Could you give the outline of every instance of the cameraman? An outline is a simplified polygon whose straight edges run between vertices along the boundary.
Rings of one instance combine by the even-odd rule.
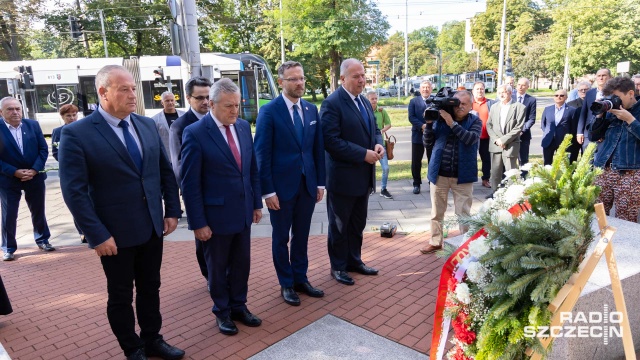
[[[478,180],[477,154],[482,126],[482,122],[478,116],[469,113],[472,109],[472,101],[471,94],[467,91],[459,91],[453,97],[460,101],[459,105],[454,107],[451,114],[441,108],[439,121],[427,121],[423,138],[424,144],[427,149],[432,149],[432,155],[428,165],[428,178],[430,186],[432,210],[431,215],[431,239],[427,247],[420,250],[424,254],[430,254],[442,248],[443,240],[442,224],[446,210],[449,190],[453,191],[453,196],[456,215],[469,215],[473,198],[473,183]],[[461,226],[460,231],[464,233],[467,229]]]
[[[617,77],[607,81],[603,89],[603,95],[608,96],[613,95],[619,97],[621,101],[620,109],[610,109],[606,115],[602,114],[597,116],[592,126],[589,137],[592,142],[602,138],[604,139],[595,155],[593,164],[597,167],[604,168],[604,172],[597,178],[595,184],[602,188],[598,199],[605,205],[605,210],[608,216],[613,205],[616,205],[616,217],[628,221],[637,222],[640,205],[640,103],[635,97],[634,83],[631,79],[623,77]]]

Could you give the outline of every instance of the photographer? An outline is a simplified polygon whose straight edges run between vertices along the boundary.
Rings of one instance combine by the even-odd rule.
[[[428,167],[428,178],[430,186],[432,210],[431,217],[431,239],[427,247],[420,250],[424,254],[430,254],[442,248],[443,240],[442,224],[447,207],[447,202],[449,190],[453,191],[453,196],[456,215],[469,215],[473,198],[473,183],[478,180],[477,156],[482,125],[480,118],[470,113],[472,106],[471,94],[467,91],[461,91],[452,96],[460,102],[452,110],[452,114],[443,109],[439,110],[440,117],[436,122],[427,120],[423,139],[426,149],[432,149],[432,155]],[[466,232],[467,228],[460,227],[460,232]]]
[[[604,138],[594,158],[593,165],[604,169],[603,173],[597,178],[595,184],[602,188],[598,199],[605,205],[605,210],[608,216],[613,205],[616,205],[616,217],[628,221],[637,222],[640,205],[640,104],[635,97],[634,82],[630,79],[623,77],[617,77],[608,81],[604,86],[603,93],[606,98],[600,102],[608,112],[597,115],[589,134],[590,140],[594,141]]]

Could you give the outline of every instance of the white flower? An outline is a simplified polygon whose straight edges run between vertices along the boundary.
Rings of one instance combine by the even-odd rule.
[[[490,210],[493,206],[494,204],[494,200],[492,199],[487,199],[482,205],[480,209],[480,212],[486,212]]]
[[[505,179],[508,178],[518,176],[522,173],[521,172],[519,169],[512,169],[510,170],[509,170],[504,173]]]
[[[478,283],[483,280],[486,275],[488,274],[488,270],[479,262],[474,262],[469,265],[469,266],[466,273],[470,281],[474,283]]]
[[[480,237],[470,243],[468,247],[469,251],[469,254],[477,259],[478,259],[485,254],[490,250],[490,246],[486,241],[486,237],[482,236],[480,236]]]
[[[508,211],[503,209],[499,209],[494,215],[494,219],[496,223],[501,223],[508,224],[513,222],[513,218],[512,214]]]
[[[545,164],[544,169],[548,171],[552,169],[552,165],[546,165]]]
[[[527,163],[520,167],[520,170],[523,171],[530,171],[532,169],[533,165],[533,163]]]
[[[456,287],[455,294],[457,299],[461,302],[465,304],[469,304],[471,301],[470,296],[470,292],[469,288],[467,284],[463,282],[463,283],[458,284]]]
[[[514,184],[507,188],[504,195],[504,199],[506,203],[510,206],[518,203],[523,200],[525,187],[524,185]]]
[[[543,181],[541,178],[537,177],[528,177],[524,182],[524,184],[525,188],[529,188],[532,185],[536,183],[539,183]]]

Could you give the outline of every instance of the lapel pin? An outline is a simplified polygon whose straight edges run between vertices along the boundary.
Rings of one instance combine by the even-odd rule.
[[[305,106],[305,110],[308,110],[308,107]]]

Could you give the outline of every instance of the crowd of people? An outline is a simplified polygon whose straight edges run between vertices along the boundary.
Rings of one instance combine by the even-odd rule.
[[[346,59],[340,66],[341,86],[322,102],[321,109],[303,99],[306,80],[302,63],[285,61],[277,71],[282,94],[260,109],[254,140],[249,123],[238,117],[241,98],[239,89],[229,78],[213,82],[203,77],[194,77],[185,85],[189,111],[177,111],[172,92],[162,93],[163,111],[150,119],[134,113],[137,101],[134,77],[122,66],[107,65],[98,72],[95,82],[100,101],[98,109],[81,121],[77,121],[78,108],[68,104],[59,109],[65,124],[52,132],[53,157],[58,160],[61,191],[81,238],[98,254],[107,282],[107,316],[113,332],[127,359],[145,359],[151,355],[167,359],[181,359],[185,352],[168,344],[162,337],[159,288],[164,236],[173,233],[182,214],[180,199],[181,193],[189,228],[194,233],[197,263],[207,284],[218,329],[228,336],[239,332],[236,322],[255,328],[263,322],[247,308],[251,224],[261,222],[263,202],[269,211],[272,228],[272,256],[283,302],[300,307],[304,295],[321,298],[325,292],[309,283],[307,246],[312,216],[317,203],[327,196],[329,273],[340,284],[355,285],[351,272],[375,276],[379,271],[365,264],[361,252],[370,196],[376,189],[375,166],[379,161],[382,168],[381,196],[392,199],[387,187],[389,168],[383,136],[392,125],[387,112],[379,107],[376,92],[362,94],[366,83],[364,67],[358,59]],[[456,215],[470,215],[473,198],[473,183],[478,182],[478,154],[481,160],[481,185],[496,191],[505,172],[528,163],[532,129],[536,120],[536,99],[528,94],[530,80],[510,78],[497,89],[497,99],[486,99],[484,82],[476,82],[471,91],[461,90],[452,95],[458,103],[450,109],[440,109],[437,121],[425,119],[426,100],[431,96],[432,84],[425,80],[420,86],[420,95],[411,100],[407,114],[412,125],[412,174],[414,195],[422,192],[421,163],[426,151],[431,205],[431,236],[422,254],[432,254],[443,247],[443,222],[450,190],[453,194]],[[640,76],[612,78],[608,69],[600,69],[596,75],[597,89],[587,82],[577,83],[575,99],[567,103],[569,93],[561,89],[554,93],[554,104],[544,109],[541,119],[544,164],[550,164],[565,134],[575,136],[568,153],[573,162],[589,141],[599,144],[593,165],[604,169],[597,181],[607,213],[615,206],[617,218],[638,221],[640,173]],[[53,251],[44,210],[47,145],[37,121],[22,118],[22,106],[15,98],[0,99],[0,109],[5,126],[0,126],[0,199],[2,203],[2,237],[3,261],[15,260],[17,212],[23,190],[31,212],[36,244],[44,251]],[[613,108],[595,115],[590,108],[594,102],[610,101]],[[135,316],[132,304],[134,287],[136,293]],[[134,331],[136,316],[141,333]]]

